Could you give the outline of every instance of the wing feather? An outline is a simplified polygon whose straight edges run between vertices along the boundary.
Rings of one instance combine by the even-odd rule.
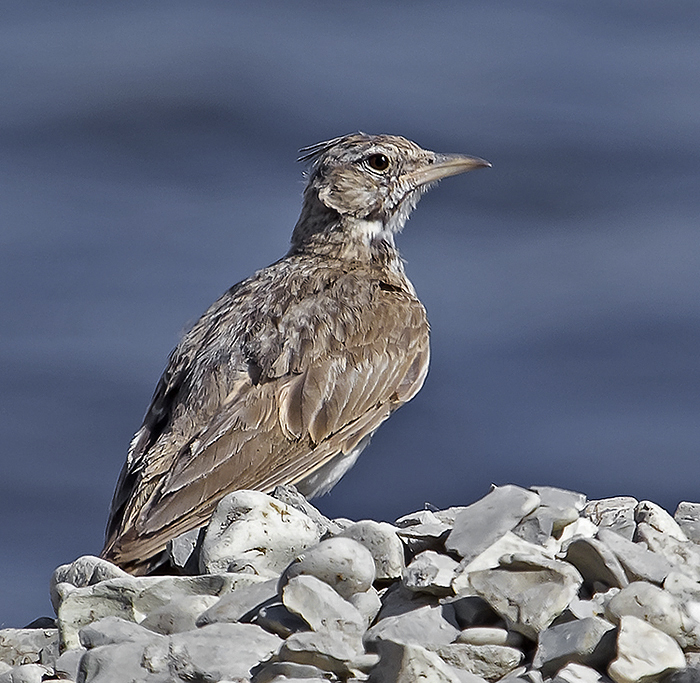
[[[132,453],[114,497],[121,507],[114,511],[104,555],[138,572],[140,562],[161,550],[169,538],[202,524],[222,496],[235,489],[252,488],[269,492],[279,484],[300,482],[340,453],[349,454],[397,408],[416,393],[424,381],[428,360],[428,328],[423,308],[409,290],[373,288],[354,297],[361,300],[350,306],[333,291],[332,283],[305,304],[299,283],[287,291],[296,293],[302,303],[282,317],[248,332],[234,329],[234,324],[219,312],[224,307],[217,301],[213,325],[201,331],[196,325],[183,347],[200,346],[198,355],[175,350],[149,410],[142,435],[135,438],[139,450]],[[209,349],[223,333],[241,341],[234,350]],[[337,286],[348,297],[347,281]],[[356,281],[372,282],[367,276]],[[240,319],[244,311],[233,311]]]

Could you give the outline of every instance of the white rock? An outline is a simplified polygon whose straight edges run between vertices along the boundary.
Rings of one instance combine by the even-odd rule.
[[[606,667],[614,656],[616,630],[613,624],[603,619],[594,616],[559,624],[550,627],[539,634],[538,645],[533,661],[533,666],[540,669],[544,676],[551,676],[568,663],[574,662],[599,669]]]
[[[455,642],[477,645],[506,645],[512,647],[522,647],[524,639],[522,635],[502,628],[492,627],[470,627],[461,631]]]
[[[354,606],[344,599],[328,584],[314,576],[306,575],[300,575],[289,579],[282,591],[282,602],[293,613],[299,616],[315,631],[326,629],[344,631],[359,637],[364,630],[365,620]]]
[[[380,641],[376,645],[380,658],[380,663],[370,672],[369,683],[436,683],[460,683],[465,680],[437,654],[429,651],[416,644],[406,644],[389,641]],[[478,677],[472,677],[475,682],[485,680]]]
[[[644,542],[650,550],[661,555],[673,565],[679,571],[686,574],[695,581],[700,581],[700,546],[690,541],[682,541],[667,534],[660,532],[647,523],[643,522],[637,525],[635,540]]]
[[[428,550],[415,556],[409,565],[404,571],[402,582],[410,591],[421,592],[442,596],[453,594],[452,582],[459,564],[447,555]]]
[[[598,534],[598,538],[615,554],[628,577],[631,581],[644,580],[661,584],[672,570],[674,566],[661,555],[650,551],[641,544],[632,542],[616,533],[607,529],[601,529]]]
[[[366,643],[374,642],[378,640],[391,640],[397,642],[419,644],[445,644],[453,642],[460,632],[455,620],[453,611],[448,611],[449,605],[439,606],[424,606],[414,610],[380,619],[366,633],[364,639]]]
[[[557,672],[556,676],[551,681],[551,683],[610,683],[610,679],[591,667],[571,662]]]
[[[589,518],[597,527],[609,528],[631,541],[635,530],[635,509],[638,503],[637,499],[627,496],[619,496],[589,502],[583,510],[583,516]]]
[[[608,674],[617,683],[637,683],[642,680],[651,682],[659,680],[665,673],[674,669],[683,669],[687,664],[680,646],[669,636],[634,616],[623,616],[620,621],[620,625],[617,642],[617,656],[608,668]]]
[[[252,583],[238,587],[221,597],[197,618],[196,625],[201,626],[211,623],[224,622],[232,623],[239,621],[249,613],[277,596],[277,587],[278,581],[274,579],[265,580],[259,579]]]
[[[540,499],[534,492],[511,485],[496,487],[486,496],[456,514],[454,526],[444,543],[448,551],[456,553],[466,561],[471,561],[485,550],[491,546],[507,532],[511,531],[521,520],[539,505]]]
[[[371,552],[363,545],[354,539],[337,536],[323,541],[299,554],[285,570],[280,581],[280,588],[290,579],[303,574],[315,577],[328,584],[344,598],[348,598],[354,593],[367,591],[372,585],[375,577],[375,565]]]
[[[454,643],[431,647],[445,662],[458,669],[463,669],[488,681],[496,681],[515,669],[519,666],[524,657],[523,653],[518,649],[506,646],[486,644],[478,645],[463,643]]]
[[[686,614],[680,601],[672,594],[648,582],[634,582],[622,590],[606,604],[606,616],[617,624],[623,616],[630,615],[643,620],[676,640],[682,648],[700,649],[700,626]]]
[[[247,572],[269,577],[280,574],[293,558],[305,549],[317,543],[320,537],[319,528],[307,515],[284,503],[258,491],[240,490],[227,495],[219,503],[207,527],[200,551],[200,571],[209,574],[228,571]]]
[[[493,609],[505,619],[509,629],[516,631],[535,641],[539,632],[548,627],[557,616],[563,612],[577,593],[582,581],[580,574],[573,566],[565,562],[541,560],[534,561],[529,557],[513,556],[508,563],[496,569],[473,572],[469,575],[469,582],[474,592],[488,602]]]
[[[298,633],[294,634],[285,640],[279,652],[279,660],[315,666],[325,671],[329,671],[345,677],[350,671],[350,664],[362,651],[361,641],[354,637],[348,637],[343,631],[324,631]]]
[[[67,583],[59,583],[56,587],[59,598],[58,614],[59,632],[63,650],[79,647],[78,631],[88,624],[108,616],[115,616],[139,623],[150,613],[177,598],[192,595],[221,595],[231,590],[234,585],[250,581],[249,577],[230,574],[192,577],[155,576],[151,577],[136,577],[130,576],[111,579],[80,588]]]
[[[61,599],[56,587],[60,584],[69,584],[74,587],[81,588],[114,578],[130,578],[130,575],[115,565],[101,558],[89,555],[85,555],[68,564],[59,566],[53,573],[50,582],[50,594],[53,607],[56,612]]]
[[[0,630],[0,662],[4,662],[12,666],[17,666],[32,663],[38,663],[41,659],[41,651],[53,642],[58,640],[58,629],[20,629],[8,628]]]
[[[366,591],[352,594],[348,600],[358,611],[364,619],[366,628],[370,625],[381,609],[382,603],[377,590],[372,587]]]
[[[609,587],[622,587],[627,586],[629,582],[622,566],[612,550],[601,541],[591,538],[578,537],[571,540],[566,547],[564,558],[570,563],[575,566],[583,577],[587,587],[591,587],[596,583],[602,583]]]
[[[385,581],[400,578],[405,566],[403,545],[397,533],[398,529],[392,525],[385,522],[378,522],[371,520],[362,520],[348,527],[339,534],[340,537],[346,537],[357,541],[366,547],[372,555],[376,569],[376,581]]]
[[[674,514],[674,518],[688,538],[696,543],[700,542],[700,503],[680,502]]]
[[[688,538],[674,518],[665,510],[660,506],[650,501],[640,501],[636,507],[635,512],[635,521],[638,523],[646,523],[660,533],[667,535],[679,541],[684,542],[689,540]]]
[[[553,560],[553,552],[542,547],[522,539],[511,532],[508,532],[477,556],[470,561],[463,561],[457,569],[452,584],[453,591],[458,595],[470,592],[469,581],[469,575],[473,572],[496,568],[500,566],[502,558],[513,555],[526,555],[536,561],[542,561]]]
[[[189,596],[183,596],[171,601],[165,605],[154,610],[139,624],[142,626],[159,634],[172,634],[191,630],[197,627],[197,620],[200,615],[219,601],[218,596],[204,595],[193,595]]]

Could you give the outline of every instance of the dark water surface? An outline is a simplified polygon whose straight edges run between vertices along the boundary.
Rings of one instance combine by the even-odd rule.
[[[626,494],[657,501],[672,511],[680,499],[700,501],[700,77],[700,5],[696,2],[393,2],[68,2],[13,0],[0,5],[0,386],[0,625],[20,626],[49,611],[48,580],[54,566],[99,551],[111,493],[128,446],[177,335],[227,287],[284,254],[300,206],[301,170],[294,161],[298,147],[354,130],[403,134],[434,150],[475,154],[493,161],[493,169],[446,181],[423,200],[399,241],[411,277],[428,310],[433,330],[433,363],[424,390],[381,429],[357,465],[319,506],[327,515],[391,520],[428,502],[441,506],[469,503],[487,492],[490,483],[549,484],[580,490],[592,497]]]

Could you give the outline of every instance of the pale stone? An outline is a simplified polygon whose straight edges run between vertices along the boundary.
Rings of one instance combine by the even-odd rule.
[[[456,553],[466,561],[471,561],[513,528],[527,515],[539,505],[540,499],[534,492],[511,485],[496,487],[486,496],[456,514],[454,526],[444,543],[448,551]]]
[[[648,623],[673,638],[684,648],[700,649],[700,626],[693,620],[688,618],[684,611],[680,602],[674,595],[648,582],[634,582],[621,591],[608,602],[606,609],[606,614],[610,620],[619,623],[622,617],[628,615],[636,617]]]
[[[672,570],[674,566],[661,555],[650,551],[642,545],[628,540],[616,533],[607,529],[601,529],[598,534],[598,538],[615,554],[630,581],[643,580],[661,584]]]
[[[0,674],[0,683],[41,683],[45,676],[51,675],[51,670],[42,665],[34,663],[30,663],[16,666],[3,674]]]
[[[370,672],[369,683],[436,683],[461,683],[464,679],[437,654],[426,649],[416,644],[399,643],[390,641],[380,641],[375,645],[380,656],[380,663]],[[474,678],[476,682],[484,679]]]
[[[548,627],[556,617],[564,611],[571,600],[575,597],[582,582],[582,578],[577,570],[568,563],[556,561],[540,561],[534,562],[528,557],[513,556],[508,563],[497,569],[474,572],[469,575],[470,583],[474,591],[505,619],[509,629],[516,631],[536,641],[539,632]]]
[[[415,556],[409,565],[404,571],[402,582],[410,590],[416,592],[422,592],[440,596],[453,594],[452,581],[459,565],[456,561],[446,555],[427,550]]]
[[[69,584],[77,588],[89,586],[114,578],[131,578],[130,575],[115,565],[101,558],[89,555],[85,555],[68,564],[59,566],[53,573],[50,582],[50,594],[53,607],[57,612],[61,597],[56,587],[60,584]]]
[[[661,555],[679,571],[686,574],[696,581],[700,581],[700,547],[691,541],[681,541],[671,536],[658,531],[648,524],[643,522],[637,525],[636,540],[645,542],[650,550]]]
[[[557,672],[556,676],[551,681],[551,683],[610,683],[610,679],[596,670],[587,666],[571,662]]]
[[[455,642],[477,645],[503,645],[517,648],[522,647],[524,643],[524,639],[522,635],[502,628],[492,627],[470,627],[461,631]]]
[[[221,597],[205,611],[200,614],[196,621],[196,626],[202,626],[210,623],[225,622],[231,623],[240,621],[267,601],[276,598],[278,581],[274,579],[262,580],[238,587]]]
[[[295,633],[309,630],[309,625],[299,616],[293,613],[279,601],[262,605],[252,621],[266,630],[283,638],[287,638]]]
[[[69,649],[59,656],[54,665],[55,674],[58,679],[65,680],[67,679],[73,681],[77,680],[80,661],[87,650],[83,648]]]
[[[700,503],[680,502],[675,512],[674,519],[679,525],[685,535],[691,540],[696,543],[700,543]]]
[[[541,505],[560,509],[573,508],[579,512],[585,508],[587,501],[586,495],[581,493],[555,487],[547,486],[531,486],[530,489],[537,493],[540,497]]]
[[[216,623],[191,631],[175,634],[169,637],[170,643],[168,658],[169,671],[184,680],[197,681],[216,681],[248,677],[251,669],[278,651],[283,642],[280,638],[265,631],[256,625],[235,623]]]
[[[398,529],[392,525],[385,522],[378,522],[371,520],[362,520],[348,527],[339,534],[340,537],[347,537],[359,542],[369,550],[373,557],[376,570],[376,580],[382,582],[395,579],[401,577],[405,566],[403,545],[397,533]]]
[[[289,683],[289,681],[302,680],[306,683],[312,683],[317,680],[327,682],[325,672],[317,667],[311,665],[292,662],[271,662],[256,670],[251,683]]]
[[[396,520],[397,534],[409,550],[412,556],[425,550],[444,550],[444,540],[451,531],[452,526],[442,521],[431,510],[422,510],[402,517]]]
[[[111,645],[126,642],[139,642],[145,645],[154,642],[165,642],[163,636],[143,627],[139,624],[112,616],[109,616],[87,625],[80,630],[79,635],[80,644],[85,648],[91,649],[107,645]]]
[[[550,676],[567,664],[573,662],[596,668],[603,668],[611,661],[615,651],[615,625],[598,617],[590,617],[552,626],[540,633],[538,641],[538,647],[533,660],[533,666],[541,670],[544,676]]]
[[[181,574],[192,575],[198,573],[199,563],[199,550],[203,536],[204,529],[200,527],[184,533],[171,540],[167,543],[166,549],[171,567],[177,569]]]
[[[339,534],[347,525],[341,520],[331,520],[325,516],[315,507],[292,485],[279,485],[273,490],[272,497],[298,510],[311,519],[317,526],[321,536]]]
[[[18,666],[33,663],[39,663],[41,659],[41,651],[53,642],[58,640],[58,630],[54,628],[44,629],[22,629],[9,628],[0,630],[0,660],[12,666]]]
[[[219,601],[218,596],[204,595],[193,595],[191,596],[183,596],[171,601],[165,605],[154,610],[139,624],[159,634],[171,634],[191,630],[197,627],[200,615]]]
[[[642,680],[651,682],[659,680],[666,673],[675,669],[685,668],[686,661],[680,646],[669,636],[634,616],[623,616],[620,621],[617,643],[617,656],[608,667],[608,674],[617,683],[638,683]]]
[[[390,640],[403,643],[432,644],[445,644],[453,642],[459,634],[460,630],[457,626],[453,611],[448,609],[449,605],[441,606],[425,606],[411,611],[381,619],[365,633],[365,643],[371,643],[380,640]]]
[[[360,640],[354,637],[349,637],[341,631],[333,632],[326,630],[316,632],[312,631],[294,634],[285,640],[279,652],[279,660],[288,661],[315,666],[325,671],[329,671],[342,676],[348,673],[350,664],[362,651],[362,645]]]
[[[326,629],[343,631],[355,634],[359,637],[364,630],[365,620],[355,607],[341,596],[329,585],[323,581],[311,575],[300,575],[289,579],[282,591],[282,602],[290,611],[299,616],[315,631]]]
[[[358,611],[363,618],[366,628],[370,625],[378,614],[382,606],[382,602],[376,589],[372,587],[366,591],[352,594],[348,600]]]
[[[230,574],[190,577],[159,576],[147,577],[124,577],[111,579],[80,588],[67,583],[57,583],[56,590],[59,597],[58,616],[59,631],[62,649],[79,647],[78,631],[84,626],[103,617],[114,616],[136,622],[142,621],[148,614],[180,597],[192,595],[221,595],[229,591],[236,585],[251,581],[249,577]]]
[[[660,506],[650,501],[640,501],[636,507],[635,512],[635,520],[637,524],[642,523],[646,523],[657,531],[682,542],[688,541],[688,538],[674,518],[665,510]]]
[[[629,582],[623,568],[615,555],[605,544],[598,540],[590,538],[575,538],[566,546],[565,557],[566,561],[576,567],[582,576],[587,587],[591,587],[597,582],[602,583],[609,587],[625,587]]]
[[[353,593],[364,592],[372,586],[375,576],[375,565],[371,552],[363,545],[354,539],[337,536],[323,541],[299,554],[284,571],[280,581],[280,587],[284,586],[287,581],[299,575],[313,576],[325,582],[344,598],[350,597]]]
[[[487,644],[478,645],[463,643],[454,643],[431,647],[445,662],[458,669],[463,669],[488,681],[497,681],[520,665],[524,655],[520,650],[507,646]]]
[[[453,591],[458,595],[470,592],[469,575],[474,572],[496,568],[500,566],[502,558],[514,555],[527,556],[534,561],[548,561],[553,560],[553,553],[538,545],[530,543],[520,538],[511,532],[507,532],[494,543],[470,561],[463,560],[457,569],[452,584]]]
[[[597,526],[601,528],[608,528],[618,533],[629,540],[632,540],[635,530],[635,509],[638,503],[637,499],[627,496],[619,496],[589,502],[582,512],[583,516],[588,518]]]
[[[199,556],[201,571],[208,574],[231,571],[252,573],[270,578],[282,572],[292,559],[305,549],[316,544],[320,538],[318,526],[307,516],[294,508],[259,491],[242,490],[226,495],[219,503],[206,529]]]

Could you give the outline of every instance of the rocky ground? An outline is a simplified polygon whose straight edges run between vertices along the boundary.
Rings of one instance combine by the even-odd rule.
[[[243,490],[224,497],[207,528],[182,536],[169,546],[172,575],[132,577],[105,561],[88,555],[55,570],[50,589],[57,619],[39,619],[28,628],[0,630],[0,682],[27,683],[59,679],[82,683],[250,681],[254,683],[340,681],[451,683],[535,683],[652,682],[677,683],[700,681],[700,504],[682,502],[673,517],[654,503],[621,497],[588,502],[582,494],[546,487],[501,486],[472,505],[441,510],[426,509],[402,517],[394,523],[326,519],[291,488],[279,488],[273,497]]]

